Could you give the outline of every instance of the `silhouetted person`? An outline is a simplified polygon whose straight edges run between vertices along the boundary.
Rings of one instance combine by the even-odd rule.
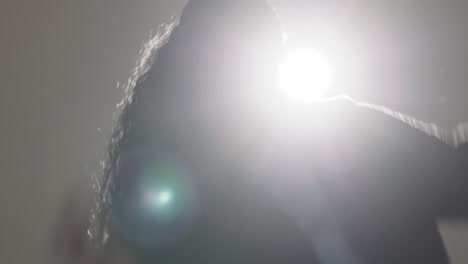
[[[265,1],[219,1],[195,0],[189,2],[182,13],[179,25],[175,27],[167,41],[158,51],[154,61],[149,61],[147,72],[138,78],[128,101],[124,107],[112,143],[102,186],[103,190],[101,218],[102,230],[97,231],[97,240],[108,239],[102,248],[107,259],[118,251],[126,251],[139,263],[317,263],[306,236],[280,207],[276,205],[265,190],[254,185],[243,164],[247,163],[243,145],[254,139],[246,139],[266,120],[262,117],[268,109],[259,110],[259,100],[276,100],[277,95],[259,90],[275,91],[277,67],[283,56],[281,27]]]
[[[445,142],[452,142],[451,137],[440,128],[378,106],[357,103],[344,97],[315,103],[298,105],[281,98],[276,80],[277,67],[284,55],[281,29],[273,13],[264,1],[191,0],[185,8],[179,23],[157,51],[152,51],[139,76],[132,82],[113,137],[101,184],[102,195],[96,224],[92,232],[97,250],[101,250],[104,260],[119,254],[130,256],[137,263],[253,263],[442,264],[447,263],[447,257],[435,223],[436,218],[466,214],[468,202],[466,168],[462,155]]]

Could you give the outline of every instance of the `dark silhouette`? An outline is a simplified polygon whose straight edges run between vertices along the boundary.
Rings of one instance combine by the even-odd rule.
[[[344,96],[308,105],[297,105],[282,99],[276,81],[277,66],[284,55],[281,27],[267,3],[259,0],[222,1],[191,0],[185,8],[179,23],[171,33],[157,39],[132,80],[111,142],[100,190],[101,195],[91,233],[97,251],[107,260],[116,254],[128,254],[141,263],[281,263],[443,264],[448,262],[435,220],[439,218],[467,214],[468,182],[464,150],[452,148],[460,143],[440,128],[378,106],[357,103]],[[172,193],[164,193],[164,202],[174,195],[173,213],[167,214],[160,207],[151,212],[140,205],[145,196],[140,186],[148,184],[168,183]]]
[[[316,263],[315,255],[307,242],[307,237],[281,208],[274,204],[265,191],[252,184],[243,166],[247,161],[243,146],[249,143],[251,132],[261,128],[262,116],[268,111],[267,106],[257,112],[259,99],[275,100],[278,96],[265,90],[276,91],[276,68],[283,55],[281,28],[268,4],[263,1],[216,1],[197,0],[188,2],[179,22],[160,49],[146,61],[147,70],[137,78],[124,105],[111,144],[102,184],[102,199],[100,210],[100,226],[94,231],[97,241],[107,240],[103,246],[104,258],[111,258],[117,248],[124,249],[142,263]],[[176,167],[189,175],[179,175],[175,186],[174,203],[169,222],[157,213],[147,219],[147,211],[137,210],[142,196],[138,186],[145,176],[142,167],[159,165]]]
[[[336,106],[328,104],[315,108],[314,112],[323,111],[318,114],[310,113],[301,121],[320,120],[310,125],[305,131],[296,131],[289,129],[278,137],[270,139],[277,145],[283,139],[283,149],[288,148],[291,152],[283,152],[276,156],[274,160],[268,160],[265,167],[275,164],[274,171],[280,171],[281,161],[293,159],[296,168],[310,168],[300,177],[296,177],[296,183],[291,185],[298,189],[288,192],[296,195],[287,206],[302,220],[318,218],[312,214],[326,215],[327,221],[331,218],[336,219],[339,232],[347,241],[348,249],[360,263],[448,263],[446,253],[436,225],[436,219],[446,217],[466,215],[468,208],[468,171],[466,165],[466,157],[441,140],[403,122],[410,120],[400,115],[391,116],[367,107],[335,102]],[[320,189],[324,189],[319,194],[327,203],[312,212],[303,209],[318,196],[313,193]],[[418,122],[430,132],[431,127],[436,133],[440,130],[428,124]],[[328,247],[322,254],[337,254],[333,247]],[[313,228],[321,229],[320,224]],[[285,163],[285,168],[292,165]],[[272,147],[265,152],[273,151]],[[326,111],[332,114],[322,114]]]

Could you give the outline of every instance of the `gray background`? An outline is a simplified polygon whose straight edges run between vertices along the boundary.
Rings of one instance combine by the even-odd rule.
[[[98,161],[105,149],[112,125],[112,114],[122,95],[116,84],[125,82],[138,56],[142,43],[157,26],[179,12],[185,1],[127,0],[2,0],[0,4],[0,104],[1,131],[0,144],[0,166],[2,173],[0,188],[0,263],[50,263],[51,235],[56,233],[59,214],[69,196],[78,197],[84,201],[90,198],[87,185],[90,172],[97,168]],[[315,32],[323,25],[341,27],[341,31],[354,36],[353,46],[357,57],[364,56],[369,59],[360,73],[368,76],[349,86],[345,68],[338,68],[334,91],[346,92],[356,98],[386,105],[427,120],[451,127],[461,121],[468,121],[468,17],[468,4],[463,1],[367,1],[363,0],[305,1],[276,0],[286,28],[290,33],[289,46],[306,45],[318,42]],[[455,264],[468,262],[468,234],[466,224],[456,221],[443,225],[444,235]],[[383,50],[390,44],[395,46],[397,57]]]

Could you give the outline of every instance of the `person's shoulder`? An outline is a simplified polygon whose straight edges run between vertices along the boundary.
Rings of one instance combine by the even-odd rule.
[[[433,142],[433,144],[440,144],[449,147],[456,147],[453,137],[454,135],[451,130],[437,124],[423,120],[390,108],[381,105],[364,102],[355,101],[351,99],[353,104],[356,109],[354,112],[356,122],[364,122],[359,125],[371,129],[375,129],[381,133],[390,134],[392,133],[396,136],[402,139],[409,136],[412,140],[417,139],[416,141],[425,139],[428,142]]]
[[[407,153],[433,152],[435,156],[445,154],[450,154],[455,147],[465,138],[468,133],[455,132],[459,130],[468,131],[468,129],[460,129],[452,131],[434,123],[421,120],[412,116],[389,108],[381,105],[357,101],[347,96],[340,96],[324,101],[323,103],[326,114],[324,115],[329,127],[333,127],[337,131],[336,137],[340,137],[344,140],[353,141],[364,147],[383,149],[405,149]]]
[[[330,97],[314,100],[316,101],[293,103],[286,104],[285,113],[289,118],[293,117],[301,121],[316,121],[320,120],[320,122],[341,122],[338,120],[344,121],[358,114],[359,110],[358,104],[348,96],[342,95]]]

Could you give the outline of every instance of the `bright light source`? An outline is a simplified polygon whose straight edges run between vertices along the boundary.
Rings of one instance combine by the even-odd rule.
[[[329,89],[333,75],[333,70],[329,62],[325,56],[319,52],[308,50],[298,50],[290,53],[280,67],[280,82],[282,91],[294,100],[303,101],[310,101],[320,98]]]

